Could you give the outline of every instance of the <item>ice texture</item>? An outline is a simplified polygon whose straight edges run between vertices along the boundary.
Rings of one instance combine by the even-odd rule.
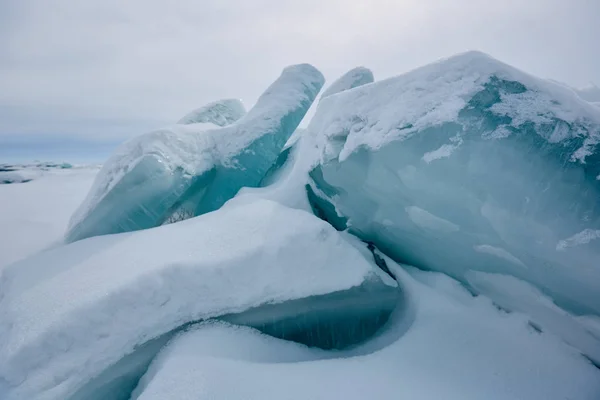
[[[374,82],[374,75],[370,69],[363,67],[357,67],[347,72],[335,81],[325,90],[321,96],[321,100],[332,95],[363,85]]]
[[[569,88],[533,77],[478,52],[469,52],[418,69],[403,75],[354,89],[325,99],[321,102],[305,136],[314,140],[298,158],[318,163],[310,172],[309,198],[316,213],[341,229],[349,228],[352,233],[375,244],[394,259],[425,269],[441,271],[465,282],[465,272],[472,270],[511,275],[534,285],[568,310],[583,314],[600,314],[600,241],[597,234],[600,228],[600,151],[600,110],[581,99]]]
[[[135,138],[120,146],[103,167],[86,199],[72,217],[65,240],[71,242],[93,236],[137,230],[158,226],[174,218],[179,219],[216,210],[243,186],[257,186],[268,169],[275,161],[281,150],[311,105],[324,82],[322,74],[308,63],[285,68],[279,78],[263,93],[249,113],[234,124],[217,129],[204,130],[206,124],[176,125],[170,128],[158,130]]]
[[[485,296],[474,297],[457,282],[442,274],[411,270],[411,276],[384,256],[406,295],[401,298],[388,326],[373,340],[358,347],[338,352],[325,352],[266,336],[252,329],[216,323],[200,324],[176,336],[159,354],[133,394],[132,400],[156,400],[170,398],[182,400],[283,398],[288,399],[410,399],[414,400],[445,399],[466,400],[493,399],[563,399],[594,400],[600,391],[600,371],[575,351],[551,335],[536,332],[521,315],[501,313]]]
[[[313,309],[326,313],[335,305],[348,304],[354,315],[367,315],[370,307],[390,312],[395,303],[396,283],[376,266],[371,256],[366,257],[331,226],[306,212],[287,208],[270,201],[263,200],[241,206],[227,206],[215,212],[177,223],[146,230],[91,238],[53,249],[13,264],[3,271],[0,289],[0,392],[5,391],[4,399],[79,399],[106,398],[124,383],[115,382],[119,377],[139,375],[160,347],[162,336],[187,323],[221,316],[233,322],[251,325],[272,333],[279,331],[293,336],[293,325],[301,323],[296,318],[303,313],[308,316]],[[307,305],[297,302],[289,307],[282,307],[287,302],[312,298],[319,300]],[[143,345],[149,348],[119,363],[126,356]],[[334,295],[333,303],[323,295]]]
[[[233,123],[242,118],[246,113],[243,103],[238,99],[224,99],[210,103],[187,114],[176,123],[181,124],[209,123],[222,127]]]
[[[270,189],[256,191],[245,189],[246,193],[252,193],[251,196],[256,194],[260,197],[266,197],[290,206],[306,209],[310,209],[307,202],[303,187],[308,182],[307,177],[308,172],[313,165],[312,158],[307,158],[305,153],[312,151],[313,146],[311,138],[303,143],[300,141],[305,134],[306,129],[298,128],[290,138],[275,162],[267,172],[261,182],[261,187],[272,185]],[[347,72],[335,81],[331,85],[321,96],[321,100],[332,95],[373,82],[374,78],[372,72],[364,67],[357,67]],[[301,146],[310,148],[299,151]],[[302,155],[302,159],[297,158],[298,153]],[[265,191],[271,191],[270,196]]]

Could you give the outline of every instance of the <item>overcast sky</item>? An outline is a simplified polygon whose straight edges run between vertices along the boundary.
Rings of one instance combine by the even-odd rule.
[[[192,109],[219,98],[239,97],[249,108],[286,65],[307,62],[319,68],[330,82],[350,68],[363,65],[372,69],[377,80],[402,73],[440,58],[475,48],[533,74],[578,86],[600,81],[600,0],[363,0],[171,0],[0,0],[0,142],[62,140],[115,142],[173,122]]]

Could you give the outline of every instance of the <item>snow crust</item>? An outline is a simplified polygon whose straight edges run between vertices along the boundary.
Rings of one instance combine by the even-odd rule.
[[[221,127],[229,125],[235,122],[244,116],[247,113],[244,106],[240,99],[223,99],[208,104],[200,108],[194,110],[182,117],[177,123],[180,124],[193,124],[202,123],[213,124]]]
[[[8,387],[5,399],[65,399],[82,385],[138,346],[188,322],[239,312],[261,305],[344,290],[371,281],[390,280],[336,233],[332,227],[307,213],[289,209],[268,200],[241,207],[228,206],[219,211],[175,224],[138,232],[92,238],[51,250],[14,264],[5,270],[1,287],[0,312],[0,379]]]
[[[236,398],[255,399],[264,398],[309,399],[399,399],[517,399],[595,399],[600,390],[600,373],[589,362],[551,335],[534,331],[521,315],[502,313],[483,297],[473,297],[457,282],[441,274],[409,270],[414,278],[387,259],[391,268],[407,295],[385,331],[362,348],[332,354],[265,336],[251,329],[212,323],[199,325],[179,335],[170,342],[152,364],[133,396],[139,400]],[[374,347],[374,343],[385,344],[382,348]]]

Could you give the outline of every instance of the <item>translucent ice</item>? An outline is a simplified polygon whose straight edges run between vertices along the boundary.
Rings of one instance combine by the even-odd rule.
[[[246,111],[241,101],[237,99],[224,99],[210,103],[187,114],[176,123],[181,124],[210,123],[221,127],[234,123],[245,115]]]
[[[206,131],[203,124],[177,125],[140,136],[122,145],[103,166],[87,198],[72,217],[66,240],[70,242],[92,236],[150,228],[170,221],[204,213],[217,209],[243,186],[256,186],[276,159],[284,145],[309,108],[324,82],[322,74],[309,64],[303,64],[285,68],[282,74],[262,95],[249,113],[232,125]]]
[[[303,176],[306,175],[303,166],[296,166],[290,165],[295,163],[296,159],[292,154],[298,152],[299,142],[301,138],[305,133],[305,129],[298,128],[290,138],[284,147],[273,166],[268,170],[261,182],[261,186],[265,186],[270,185],[280,178],[283,169],[295,169],[296,173],[300,172]],[[320,100],[335,94],[360,86],[370,83],[374,81],[373,73],[368,69],[364,67],[356,67],[343,75],[331,84],[324,92],[321,96]],[[283,192],[294,191],[295,188],[288,187],[284,185],[278,185]]]
[[[533,284],[550,296],[562,306],[579,313],[600,313],[600,223],[600,150],[600,110],[582,100],[566,87],[535,78],[480,53],[470,52],[418,69],[401,76],[358,88],[322,100],[305,137],[314,137],[314,144],[297,158],[316,159],[319,164],[312,170],[309,194],[315,212],[337,226],[372,242],[394,258],[422,268],[441,271],[463,281],[468,270],[508,274]]]
[[[382,319],[382,312],[389,314],[396,303],[397,284],[376,266],[371,255],[362,253],[332,227],[306,212],[287,208],[270,201],[259,201],[241,206],[226,206],[215,212],[178,223],[141,231],[91,238],[51,250],[16,263],[4,270],[0,290],[0,394],[5,390],[4,399],[120,399],[115,393],[127,394],[167,337],[162,336],[190,322],[219,317],[235,323],[253,326],[272,334],[310,344],[326,343],[323,347],[343,347],[341,341],[355,341],[362,333],[347,320],[338,319],[346,334],[328,341],[328,325],[337,324],[334,311],[346,306],[366,330],[376,328],[377,321],[370,321],[369,315]],[[302,331],[315,333],[315,337],[306,337]]]

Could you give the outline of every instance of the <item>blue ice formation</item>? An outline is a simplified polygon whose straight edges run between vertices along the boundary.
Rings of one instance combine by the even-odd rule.
[[[307,190],[315,212],[340,229],[346,229],[363,239],[372,242],[396,260],[431,270],[441,271],[465,282],[465,274],[470,270],[508,274],[533,284],[548,294],[559,304],[578,313],[600,313],[600,115],[600,110],[579,98],[568,88],[529,76],[482,53],[468,52],[395,77],[328,98],[321,102],[308,130],[319,150]]]
[[[370,69],[363,67],[356,67],[345,73],[331,84],[321,95],[320,101],[332,95],[370,83],[374,82],[374,75]],[[284,147],[273,166],[267,172],[261,182],[261,186],[265,186],[272,183],[276,174],[280,171],[290,158],[290,154],[296,150],[296,145],[306,130],[298,127]]]
[[[123,144],[104,165],[86,199],[72,217],[66,237],[67,243],[93,236],[144,229],[218,209],[223,203],[235,195],[242,186],[257,186],[262,177],[276,159],[284,145],[305,115],[324,83],[323,75],[311,65],[301,64],[285,68],[279,78],[263,93],[249,113],[234,124],[220,128],[206,130],[203,124],[177,125],[140,136]]]

